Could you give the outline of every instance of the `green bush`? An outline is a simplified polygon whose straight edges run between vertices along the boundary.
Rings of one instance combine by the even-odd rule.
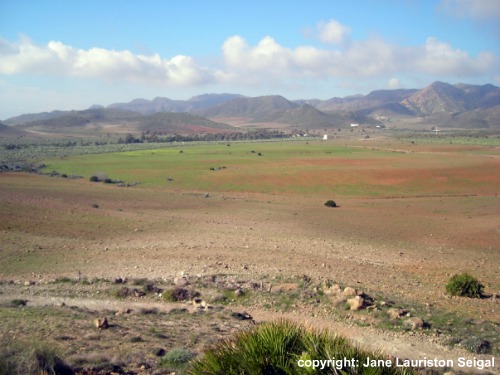
[[[238,333],[233,339],[219,342],[205,352],[202,357],[193,361],[190,368],[190,375],[227,374],[243,375],[262,374],[337,374],[341,373],[372,374],[416,374],[416,370],[411,368],[383,367],[363,367],[368,357],[373,360],[386,359],[382,354],[366,351],[350,343],[346,338],[334,335],[326,331],[318,331],[306,328],[289,321],[284,320],[277,322],[265,323],[249,330]],[[338,362],[333,365],[322,368],[300,367],[298,363],[301,359],[306,366],[309,361],[320,360],[327,360],[332,358],[349,360],[356,365],[352,367],[345,363]]]
[[[337,204],[332,200],[328,200],[324,205],[328,207],[337,207]]]
[[[0,344],[0,374],[12,375],[23,374],[58,374],[65,375],[74,373],[73,371],[60,356],[56,349],[44,343],[34,342],[30,343],[12,342],[4,342]]]
[[[177,374],[178,373],[182,374],[188,366],[188,362],[196,356],[196,354],[186,349],[182,348],[177,348],[169,351],[160,359],[159,363],[160,367],[170,368],[171,369],[175,369]]]
[[[472,298],[481,298],[483,291],[484,286],[474,277],[467,273],[463,273],[461,274],[456,274],[450,278],[446,286],[446,291],[452,296],[462,296]]]

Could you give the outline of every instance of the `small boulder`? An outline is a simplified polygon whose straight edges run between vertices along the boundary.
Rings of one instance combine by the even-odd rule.
[[[249,314],[246,312],[233,312],[231,315],[235,318],[239,320],[249,320],[253,321],[253,317]]]
[[[402,317],[406,315],[407,314],[407,310],[398,308],[391,308],[387,310],[387,312],[390,318],[394,320]]]
[[[187,277],[183,276],[179,277],[176,277],[174,280],[174,284],[178,287],[184,287],[188,285],[189,285],[189,281],[188,281]]]
[[[360,296],[355,296],[355,297],[348,299],[347,298],[347,303],[350,307],[350,310],[355,311],[359,310],[360,309],[364,306],[364,299]]]
[[[97,329],[105,329],[109,328],[109,326],[108,321],[106,317],[102,318],[98,318],[94,320],[94,324]]]
[[[357,290],[351,287],[346,287],[343,291],[343,296],[346,297],[353,297],[357,295]]]
[[[404,324],[413,330],[420,329],[424,328],[425,324],[425,322],[420,318],[416,317],[412,317],[410,318],[404,322]]]
[[[324,285],[323,290],[324,294],[329,295],[336,295],[340,293],[341,291],[341,287],[337,284],[333,284],[335,285],[328,286]]]

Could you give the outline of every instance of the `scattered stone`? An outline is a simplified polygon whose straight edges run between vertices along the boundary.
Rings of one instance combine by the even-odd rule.
[[[156,348],[154,349],[153,350],[153,354],[158,357],[161,357],[165,355],[166,353],[165,349],[161,348]]]
[[[343,291],[343,296],[346,297],[353,297],[357,295],[357,290],[351,287],[346,287]]]
[[[410,318],[404,322],[405,325],[410,327],[412,330],[421,329],[423,328],[425,324],[423,320],[421,318],[415,317],[411,317],[413,318]]]
[[[230,315],[235,318],[239,320],[249,320],[253,321],[253,317],[249,314],[246,312],[234,312]]]
[[[140,290],[136,289],[134,289],[133,292],[134,296],[137,297],[142,297],[146,295],[146,293]]]
[[[324,293],[327,295],[336,295],[342,292],[340,285],[336,284],[335,284],[331,286],[325,286],[323,289]]]
[[[176,277],[174,280],[174,284],[179,287],[184,287],[188,285],[189,285],[189,281],[188,281],[187,277],[183,276],[181,277]]]
[[[97,329],[108,329],[109,327],[108,321],[106,317],[102,318],[98,318],[94,320],[94,324]]]
[[[403,309],[395,308],[391,308],[386,311],[391,319],[398,319],[408,314],[407,310]]]
[[[364,299],[360,296],[355,296],[355,297],[348,299],[347,298],[347,303],[350,307],[350,310],[355,311],[359,310],[360,309],[364,306]]]

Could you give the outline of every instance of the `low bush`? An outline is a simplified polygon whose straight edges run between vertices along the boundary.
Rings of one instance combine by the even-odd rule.
[[[22,307],[26,306],[26,305],[28,301],[23,299],[14,299],[10,301],[10,306],[15,307]]]
[[[332,200],[328,200],[324,205],[328,207],[337,207],[337,204]]]
[[[490,342],[486,340],[476,337],[470,337],[462,342],[462,346],[468,350],[473,353],[480,354],[487,354],[491,353],[492,349],[492,346]]]
[[[190,370],[190,375],[213,374],[243,375],[260,374],[337,374],[341,373],[372,374],[417,374],[416,370],[409,368],[400,368],[393,366],[381,367],[363,366],[368,359],[375,360],[388,359],[379,353],[367,351],[351,344],[346,338],[334,335],[326,331],[318,331],[306,328],[290,321],[284,321],[265,323],[249,330],[236,334],[233,339],[222,341],[207,350],[200,358],[193,361]],[[333,358],[340,360],[322,369],[318,368],[306,367],[314,361]]]
[[[18,375],[25,374],[61,374],[59,375],[74,374],[73,370],[61,357],[55,348],[46,344],[37,342],[27,343],[11,343],[5,342],[0,344],[0,374]]]
[[[189,361],[196,356],[196,354],[186,349],[182,348],[177,348],[169,351],[160,359],[159,364],[161,367],[165,367],[172,368],[178,370],[182,370],[186,368]]]
[[[199,293],[185,288],[177,287],[174,289],[170,289],[163,291],[162,296],[163,300],[167,302],[173,302],[189,300],[199,296]]]
[[[483,291],[484,286],[475,278],[471,275],[467,273],[460,274],[456,274],[451,277],[446,285],[446,291],[452,296],[462,296],[472,298],[481,298]]]

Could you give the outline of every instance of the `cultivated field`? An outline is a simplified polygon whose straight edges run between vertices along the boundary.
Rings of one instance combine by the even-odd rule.
[[[301,141],[204,144],[180,144],[169,148],[74,156],[44,160],[45,170],[84,177],[79,180],[20,173],[0,173],[0,299],[5,307],[15,300],[27,300],[27,307],[0,308],[0,336],[7,342],[23,342],[34,336],[53,344],[73,364],[92,367],[118,365],[130,371],[168,373],[175,365],[160,367],[152,350],[182,348],[196,354],[207,345],[248,325],[230,313],[245,310],[258,321],[286,317],[340,332],[367,346],[383,349],[386,353],[406,357],[487,357],[498,353],[498,305],[500,253],[500,145],[436,143],[376,137],[364,140]],[[448,298],[444,286],[451,275],[468,271],[486,286],[484,299]],[[145,284],[169,291],[183,274],[189,284],[186,289],[201,293],[200,298],[215,308],[203,312],[186,303],[167,301]],[[331,289],[336,285],[362,291],[368,306],[358,311],[346,309],[346,299]],[[149,291],[145,296],[116,295],[122,286],[112,281],[119,277],[128,279],[127,287]],[[92,318],[107,315],[114,327],[98,332],[91,324]],[[418,315],[426,324],[424,329],[406,328],[404,320]],[[135,185],[128,187],[88,180],[94,175]],[[404,318],[389,319],[389,308],[403,308],[410,313]],[[471,353],[470,337],[490,346]],[[339,207],[329,208],[323,204],[332,198]]]

